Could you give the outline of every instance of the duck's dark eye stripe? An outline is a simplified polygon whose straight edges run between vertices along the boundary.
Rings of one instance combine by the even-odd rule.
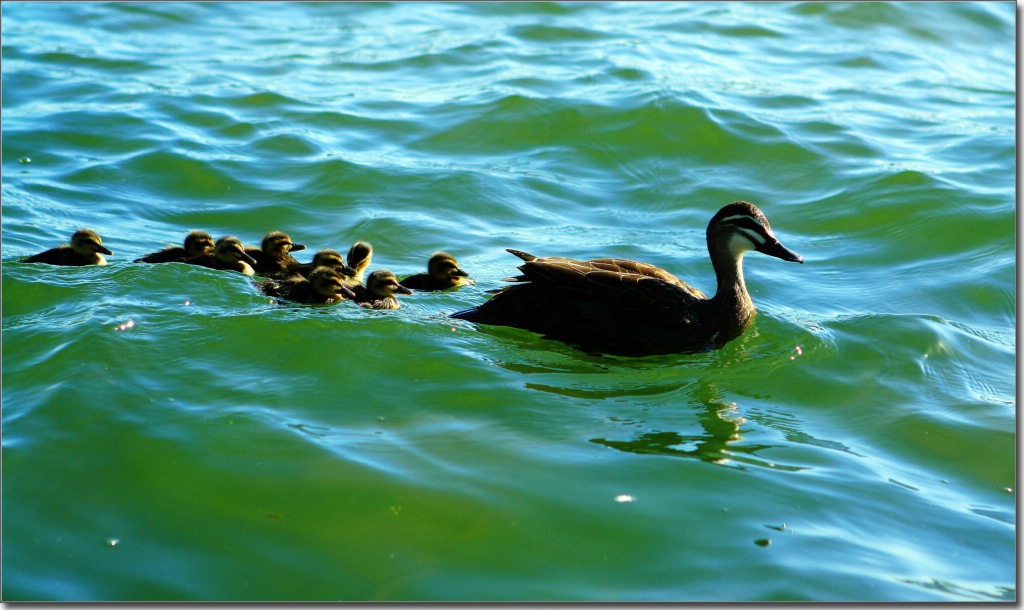
[[[754,234],[759,237],[754,243],[761,243],[766,240],[768,236],[767,229],[753,217],[744,215],[738,215],[725,218],[720,221],[720,224],[728,224],[733,226],[738,230],[749,235]]]

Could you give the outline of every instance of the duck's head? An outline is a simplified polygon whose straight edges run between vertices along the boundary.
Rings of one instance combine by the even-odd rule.
[[[376,297],[382,298],[392,296],[396,294],[413,294],[412,290],[401,285],[393,273],[386,270],[376,270],[370,274],[367,279],[366,286],[368,292]]]
[[[436,252],[430,258],[428,262],[428,272],[431,277],[437,281],[450,287],[468,284],[468,273],[460,269],[455,258],[451,255],[445,252]]]
[[[277,259],[285,259],[291,252],[300,251],[305,249],[305,245],[293,243],[290,237],[286,233],[279,231],[271,231],[264,236],[261,245],[262,252],[270,257]]]
[[[347,265],[339,252],[332,249],[321,249],[314,256],[311,263],[314,268],[321,266],[329,267],[335,270],[341,275],[346,286],[350,287],[359,283],[358,279],[354,279],[357,275],[356,271]]]
[[[90,229],[79,229],[73,235],[70,242],[71,248],[78,254],[87,257],[92,257],[101,254],[113,255],[113,252],[102,245],[102,241],[99,235],[94,231]]]
[[[226,236],[218,239],[215,244],[214,251],[214,256],[223,262],[232,263],[243,261],[251,265],[257,263],[252,257],[245,252],[243,243],[238,238],[231,236]]]
[[[214,242],[211,235],[201,230],[194,230],[189,232],[184,241],[184,247],[188,257],[195,257],[205,255],[212,254],[214,250]]]
[[[714,262],[716,259],[716,252],[725,250],[737,261],[747,251],[754,250],[786,261],[803,263],[803,258],[782,245],[771,229],[768,219],[755,205],[744,201],[738,201],[729,204],[720,209],[711,220],[707,229],[707,243]]]
[[[355,294],[350,289],[344,285],[344,280],[341,274],[336,270],[330,267],[324,266],[318,266],[310,274],[310,282],[315,292],[323,296],[332,298],[332,300],[340,300],[354,298]]]
[[[364,241],[356,241],[347,253],[347,264],[361,274],[371,263],[373,251],[371,244]]]

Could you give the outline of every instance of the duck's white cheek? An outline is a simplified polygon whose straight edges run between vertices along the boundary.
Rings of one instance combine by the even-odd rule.
[[[728,244],[730,251],[737,256],[749,251],[756,249],[759,242],[755,242],[754,239],[761,241],[760,237],[752,232],[741,229],[731,236]]]

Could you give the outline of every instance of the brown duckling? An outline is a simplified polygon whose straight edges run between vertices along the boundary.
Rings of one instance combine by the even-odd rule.
[[[102,245],[102,240],[96,232],[90,229],[79,229],[72,236],[70,243],[43,252],[26,258],[23,262],[68,266],[103,265],[108,263],[102,254],[113,255],[111,251]]]
[[[287,271],[288,267],[302,264],[289,253],[305,249],[305,245],[293,243],[291,239],[287,234],[280,231],[271,231],[264,236],[260,248],[250,247],[246,248],[246,253],[256,260],[254,271],[261,273],[279,273]]]
[[[278,279],[287,279],[293,275],[297,275],[308,279],[313,270],[321,266],[333,268],[341,274],[347,286],[351,287],[361,283],[356,277],[356,271],[347,265],[339,252],[332,249],[322,249],[313,255],[312,263],[303,263],[289,267],[287,271],[281,274],[270,275]]]
[[[540,258],[515,250],[507,250],[523,260],[522,275],[506,279],[518,284],[495,291],[495,295],[481,306],[454,313],[452,317],[477,323],[519,327],[595,352],[622,355],[638,355],[700,351],[716,348],[739,336],[751,322],[756,312],[743,279],[742,258],[751,249],[787,261],[804,262],[800,256],[783,246],[772,231],[766,216],[753,204],[740,201],[723,206],[711,219],[706,235],[708,249],[717,278],[718,290],[711,300],[663,269],[636,261],[608,258],[583,261],[559,257]]]
[[[135,260],[136,263],[158,263],[181,262],[188,258],[192,258],[213,253],[214,249],[214,241],[211,235],[201,230],[194,230],[189,232],[185,238],[183,246],[171,246],[159,251],[148,254]]]
[[[356,278],[359,282],[363,281],[364,273],[371,263],[373,252],[372,246],[368,242],[362,241],[356,241],[348,252],[346,258],[348,266],[356,271]]]
[[[250,276],[255,274],[252,266],[256,261],[246,253],[242,243],[238,238],[231,236],[220,237],[216,242],[213,254],[206,254],[186,259],[182,262],[189,264],[202,266],[214,269],[237,271]]]
[[[400,309],[400,304],[396,294],[412,294],[411,290],[401,285],[393,273],[386,270],[376,270],[369,275],[365,286],[360,285],[353,289],[355,293],[354,301],[365,307],[375,309]]]
[[[424,273],[420,273],[407,277],[399,282],[404,286],[419,291],[436,291],[465,285],[471,282],[468,273],[460,269],[457,262],[453,256],[445,252],[436,252],[429,258],[427,267],[428,271]]]
[[[344,279],[338,271],[332,268],[324,266],[319,266],[311,272],[309,280],[297,274],[283,280],[269,279],[257,284],[261,291],[270,296],[286,300],[309,304],[320,303],[329,303],[352,298],[356,296],[351,290],[344,285]]]

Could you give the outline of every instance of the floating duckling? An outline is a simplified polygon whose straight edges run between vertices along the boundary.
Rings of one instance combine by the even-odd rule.
[[[218,239],[215,244],[213,254],[206,254],[186,259],[182,262],[189,264],[202,266],[214,269],[237,271],[250,276],[254,275],[255,271],[252,266],[256,261],[246,253],[243,244],[238,238],[231,236],[226,236]]]
[[[458,264],[453,256],[445,252],[436,252],[429,258],[427,267],[428,271],[424,273],[420,273],[407,277],[400,282],[403,286],[419,291],[437,291],[464,285],[470,283],[469,274],[459,268]]]
[[[402,286],[392,272],[385,270],[377,270],[369,275],[365,286],[360,285],[353,289],[355,293],[354,301],[365,307],[373,309],[400,309],[400,304],[396,294],[412,294],[412,290]]]
[[[332,249],[322,249],[315,253],[311,263],[304,263],[289,267],[286,272],[268,276],[277,279],[287,279],[293,275],[297,275],[308,279],[313,270],[321,266],[333,268],[341,274],[346,286],[351,287],[362,283],[356,278],[356,271],[347,265],[339,252]]]
[[[344,280],[340,273],[331,267],[319,266],[311,272],[309,279],[296,275],[283,280],[268,279],[257,284],[261,291],[270,296],[286,300],[309,304],[320,303],[328,303],[355,298],[355,293],[344,285]]]
[[[286,233],[279,231],[271,231],[264,236],[259,249],[252,247],[246,248],[246,253],[257,261],[253,266],[255,271],[261,273],[281,273],[287,271],[288,267],[302,264],[291,256],[291,252],[305,250],[305,245],[293,243],[291,239]]]
[[[712,218],[706,232],[707,246],[717,278],[718,292],[710,299],[660,267],[629,260],[607,258],[582,261],[560,257],[541,258],[513,249],[507,250],[526,262],[518,267],[522,275],[505,279],[518,284],[498,290],[491,299],[478,307],[458,312],[451,317],[478,323],[518,327],[595,352],[622,355],[638,355],[700,351],[716,348],[739,336],[750,324],[756,312],[746,288],[742,271],[742,257],[751,249],[787,261],[804,262],[800,256],[783,246],[772,231],[765,215],[753,204],[740,201],[723,206]]]
[[[356,278],[359,282],[363,281],[364,273],[371,263],[373,252],[372,246],[368,242],[362,241],[357,241],[349,250],[346,257],[348,266],[356,271]]]
[[[211,235],[201,230],[194,230],[189,232],[185,238],[183,246],[171,246],[159,251],[148,254],[135,260],[136,263],[158,263],[181,262],[188,258],[192,258],[213,253],[214,249],[214,241]]]
[[[107,261],[102,254],[113,255],[111,251],[102,245],[102,240],[96,232],[90,229],[79,229],[72,235],[70,243],[53,248],[27,258],[23,261],[29,263],[43,263],[52,265],[71,266],[106,265]]]

